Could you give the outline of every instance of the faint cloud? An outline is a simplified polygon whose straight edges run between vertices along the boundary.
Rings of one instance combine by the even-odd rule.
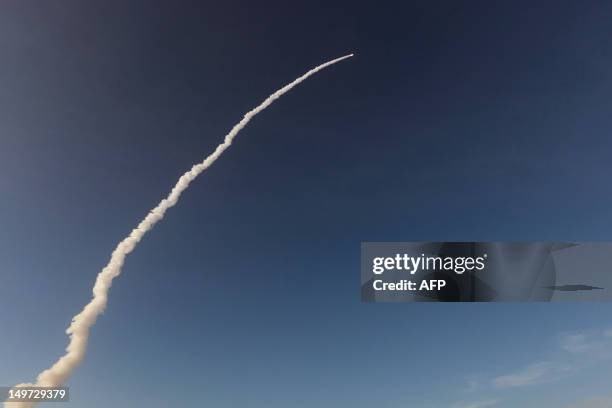
[[[592,365],[605,359],[612,359],[612,328],[578,332],[559,333],[557,347],[553,347],[552,354],[555,358],[550,360],[535,362],[515,371],[492,378],[483,376],[468,378],[465,391],[470,392],[490,391],[512,388],[528,387],[548,383],[566,378],[586,369]],[[578,404],[570,405],[563,408],[612,408],[612,397],[606,398],[597,398],[584,401]],[[499,400],[484,400],[479,402],[456,404],[451,408],[486,408],[495,406],[499,404]]]
[[[604,330],[602,331],[594,331],[578,333],[566,333],[561,335],[560,342],[561,348],[566,351],[573,354],[593,354],[599,357],[612,356],[612,330]]]
[[[612,398],[608,397],[607,398],[599,397],[600,398],[595,398],[584,401],[579,403],[566,406],[565,408],[612,408]]]
[[[474,392],[480,390],[483,386],[483,385],[482,381],[475,379],[473,379],[469,381],[467,385],[466,392]]]
[[[583,353],[594,350],[595,345],[592,334],[580,333],[578,334],[566,334],[562,335],[561,340],[561,345],[562,349],[571,353]]]
[[[459,403],[452,406],[452,408],[487,408],[497,406],[500,402],[501,401],[494,399],[490,399],[492,400],[486,400],[473,402],[463,403]]]
[[[549,379],[553,372],[553,365],[549,362],[542,362],[538,363],[532,364],[517,372],[495,378],[492,381],[493,385],[499,388],[505,388],[529,386],[540,383]]]
[[[560,335],[559,340],[560,349],[577,358],[561,357],[559,361],[553,362],[540,362],[529,365],[523,369],[513,373],[494,378],[491,382],[496,388],[506,388],[530,386],[563,378],[584,367],[591,362],[605,358],[612,357],[612,329],[610,330],[597,330],[585,332],[564,333]],[[611,404],[605,408],[612,408]]]

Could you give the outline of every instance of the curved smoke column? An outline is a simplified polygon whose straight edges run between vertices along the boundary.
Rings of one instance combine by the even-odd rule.
[[[180,177],[168,196],[164,199],[153,209],[148,214],[130,234],[118,244],[111,257],[109,262],[98,275],[93,290],[93,298],[80,313],[73,317],[72,322],[66,332],[70,338],[65,354],[53,365],[39,374],[35,386],[60,386],[66,381],[85,356],[90,329],[95,323],[100,314],[104,312],[108,299],[108,292],[112,285],[113,279],[120,275],[126,256],[132,252],[147,232],[164,217],[166,211],[177,203],[181,195],[198,175],[211,166],[232,143],[237,134],[244,128],[253,117],[268,107],[277,99],[310,76],[327,67],[354,55],[350,54],[327,62],[312,69],[275,92],[263,101],[259,106],[248,112],[244,116],[231,130],[225,137],[223,143],[217,146],[215,151]],[[18,407],[23,408],[35,406],[33,403],[5,403],[5,407]]]

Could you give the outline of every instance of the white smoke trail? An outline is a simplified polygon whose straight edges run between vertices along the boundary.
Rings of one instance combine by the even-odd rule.
[[[109,262],[98,275],[93,290],[93,297],[80,313],[73,317],[72,322],[66,332],[70,337],[66,352],[59,360],[48,369],[38,374],[36,386],[61,386],[67,379],[84,358],[88,341],[90,328],[94,325],[98,317],[104,310],[107,304],[107,296],[113,280],[120,274],[127,255],[134,250],[136,246],[148,231],[163,218],[166,211],[177,203],[181,195],[198,175],[211,166],[232,143],[237,134],[244,128],[253,117],[268,107],[277,99],[310,76],[331,65],[354,56],[350,54],[327,62],[312,69],[266,98],[259,106],[248,112],[244,116],[231,130],[225,137],[223,143],[217,146],[215,151],[180,177],[168,196],[164,199],[153,209],[149,213],[130,234],[130,235],[120,242],[112,254]],[[11,403],[5,402],[5,407],[20,408],[33,407],[33,403]]]

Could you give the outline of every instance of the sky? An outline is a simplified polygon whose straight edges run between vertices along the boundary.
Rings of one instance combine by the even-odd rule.
[[[323,61],[354,52],[356,57],[317,74],[253,120],[223,157],[197,180],[127,260],[123,274],[113,285],[107,310],[93,329],[88,356],[70,381],[72,407],[245,407],[594,408],[612,407],[612,304],[602,303],[498,304],[365,304],[360,302],[359,255],[360,241],[501,240],[607,241],[610,236],[612,190],[610,183],[612,60],[612,3],[600,1],[432,2],[249,2],[67,1],[43,2],[7,0],[0,19],[0,386],[30,381],[63,353],[69,321],[89,299],[95,276],[106,263],[113,248],[168,191],[182,173],[209,154],[241,116],[275,90]]]

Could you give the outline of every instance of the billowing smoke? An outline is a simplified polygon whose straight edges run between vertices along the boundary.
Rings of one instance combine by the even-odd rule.
[[[149,230],[164,217],[166,211],[177,203],[181,195],[198,175],[211,166],[232,143],[237,134],[244,128],[253,117],[268,107],[277,99],[310,76],[325,68],[342,60],[352,57],[353,53],[325,63],[314,68],[275,92],[263,101],[259,106],[248,112],[244,116],[231,130],[225,137],[223,143],[217,146],[215,151],[180,177],[168,196],[164,199],[153,209],[148,214],[129,235],[119,243],[113,252],[109,262],[98,275],[93,290],[93,297],[80,313],[73,317],[72,322],[66,331],[70,339],[64,355],[53,365],[39,374],[35,386],[62,386],[85,356],[90,330],[106,307],[108,299],[108,293],[114,279],[120,274],[127,255],[134,250],[137,245]],[[5,407],[17,407],[21,408],[32,407],[33,403],[11,403],[6,402]]]

